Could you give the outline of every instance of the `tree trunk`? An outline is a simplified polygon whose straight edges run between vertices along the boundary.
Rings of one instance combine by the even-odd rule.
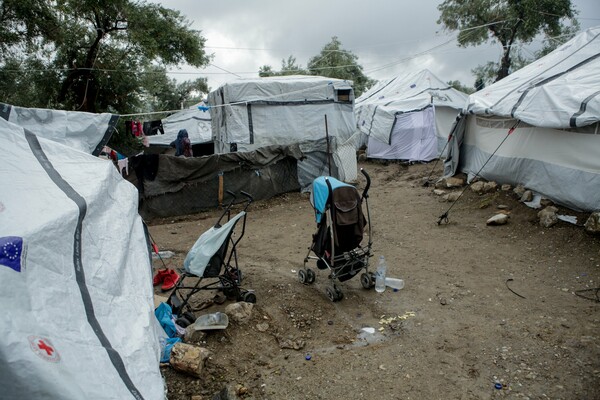
[[[500,68],[497,75],[496,82],[504,78],[509,75],[509,71],[511,63],[510,52],[510,47],[506,47],[501,61]]]
[[[87,52],[85,61],[82,69],[76,69],[69,73],[62,85],[59,95],[59,101],[65,101],[68,97],[70,91],[73,95],[74,102],[73,106],[77,111],[96,112],[95,98],[97,93],[96,82],[93,69],[99,49],[99,45],[104,35],[102,29],[97,29],[97,37],[90,47]]]

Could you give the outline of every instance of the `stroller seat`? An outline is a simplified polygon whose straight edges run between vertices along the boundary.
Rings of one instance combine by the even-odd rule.
[[[243,210],[231,218],[231,208],[235,201],[236,197],[234,193],[227,191],[233,198],[226,207],[216,224],[202,234],[194,244],[188,253],[184,261],[184,271],[179,281],[173,290],[167,302],[172,308],[174,314],[180,314],[185,311],[193,312],[189,302],[191,297],[202,290],[213,290],[222,291],[227,297],[252,303],[256,303],[256,297],[253,291],[241,289],[242,273],[238,266],[236,246],[244,235],[245,231],[247,214],[246,210],[252,201],[252,196],[245,192],[241,192],[247,199]],[[241,222],[242,227],[238,237],[234,239],[235,227]],[[189,282],[191,278],[197,278],[195,285],[191,286],[186,285],[185,281]],[[227,221],[221,226],[221,221],[227,216]]]
[[[362,168],[361,170],[367,181],[366,187],[361,195],[355,187],[331,177],[318,177],[313,182],[310,200],[315,212],[315,219],[317,223],[317,229],[307,255],[304,260],[304,268],[298,271],[298,278],[301,283],[308,284],[314,283],[316,276],[315,272],[306,266],[310,260],[315,260],[318,269],[330,269],[331,287],[327,288],[326,292],[331,301],[337,301],[344,297],[335,281],[343,282],[352,278],[364,269],[365,271],[361,276],[361,284],[367,289],[374,287],[374,275],[368,271],[368,260],[372,255],[371,250],[372,244],[370,219],[368,205],[368,192],[370,185],[370,177]],[[368,232],[368,243],[362,246],[366,227]],[[363,202],[366,207],[366,216],[363,210]]]

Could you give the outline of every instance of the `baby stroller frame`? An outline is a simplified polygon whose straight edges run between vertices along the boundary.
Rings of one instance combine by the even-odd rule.
[[[188,253],[184,262],[185,271],[181,273],[181,278],[173,290],[167,302],[172,308],[174,314],[180,315],[184,310],[193,311],[189,301],[192,296],[203,290],[214,290],[221,291],[229,298],[252,303],[256,303],[256,296],[253,291],[241,289],[242,273],[238,266],[237,245],[243,237],[245,232],[247,214],[246,210],[253,201],[253,196],[243,191],[239,192],[246,198],[246,204],[239,213],[231,218],[231,209],[236,199],[236,195],[230,191],[226,191],[232,198],[215,225],[201,235]],[[195,285],[189,286],[184,285],[185,279],[194,277],[198,279]],[[241,219],[242,223],[241,232],[237,238],[233,237],[236,226]],[[221,225],[221,221],[227,216],[227,222]],[[212,280],[205,284],[206,279]]]
[[[331,285],[326,287],[326,294],[331,301],[340,301],[343,297],[343,293],[335,282],[337,280],[342,282],[352,278],[364,268],[365,272],[361,274],[361,285],[366,289],[374,288],[375,276],[368,271],[369,259],[372,255],[372,239],[371,222],[368,201],[368,193],[371,183],[368,173],[361,168],[361,172],[366,180],[366,185],[361,196],[355,187],[344,183],[330,177],[320,177],[314,180],[311,195],[311,202],[314,208],[317,222],[317,231],[313,236],[313,241],[304,260],[304,268],[298,271],[298,280],[305,285],[315,283],[316,273],[306,265],[311,260],[316,260],[318,269],[330,269],[329,277]],[[361,246],[365,226],[368,226],[368,242],[366,246]],[[325,190],[324,185],[326,185],[326,198],[317,192]],[[363,200],[366,208],[366,218],[362,211]]]

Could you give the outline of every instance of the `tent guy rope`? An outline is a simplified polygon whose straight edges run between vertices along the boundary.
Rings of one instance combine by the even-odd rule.
[[[475,177],[478,177],[487,164],[512,133],[514,132],[519,125],[521,121],[517,120],[515,124],[509,129],[505,137],[490,156],[488,158],[483,165],[475,175]],[[473,178],[469,184],[465,186],[458,197],[443,214],[439,216],[437,223],[439,226],[443,221],[446,225],[448,222],[448,216],[450,211],[462,196],[466,190],[470,187],[473,182]]]

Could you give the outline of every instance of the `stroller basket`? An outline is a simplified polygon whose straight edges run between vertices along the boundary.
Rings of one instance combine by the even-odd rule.
[[[192,296],[203,290],[214,290],[221,291],[228,297],[253,303],[257,301],[254,292],[241,288],[242,278],[242,272],[238,266],[237,251],[236,247],[244,235],[245,231],[248,206],[252,203],[253,199],[251,195],[242,191],[241,194],[246,197],[246,203],[242,211],[232,217],[231,210],[236,198],[233,192],[227,191],[232,197],[216,224],[202,234],[197,240],[188,253],[184,261],[184,271],[181,278],[169,297],[168,303],[172,308],[174,314],[181,314],[184,310],[193,311],[189,303]],[[240,234],[234,238],[237,225],[242,225]],[[197,278],[196,283],[190,286],[190,278]],[[221,226],[221,222],[227,215],[227,221]]]
[[[371,253],[372,243],[371,226],[368,203],[368,191],[370,187],[370,178],[366,171],[360,169],[367,182],[362,196],[355,187],[331,177],[318,177],[313,182],[310,200],[315,212],[315,219],[317,223],[317,229],[307,255],[304,260],[304,269],[299,270],[298,277],[300,282],[306,284],[314,283],[316,276],[314,271],[306,266],[310,260],[315,260],[319,270],[328,269],[330,273],[331,287],[327,288],[326,292],[331,301],[337,301],[344,297],[335,281],[343,282],[350,279],[363,270],[366,270],[361,276],[361,283],[367,290],[374,286],[374,275],[368,272],[368,264]],[[366,228],[368,240],[367,245],[362,245]],[[363,202],[366,209],[366,215],[363,211]]]

